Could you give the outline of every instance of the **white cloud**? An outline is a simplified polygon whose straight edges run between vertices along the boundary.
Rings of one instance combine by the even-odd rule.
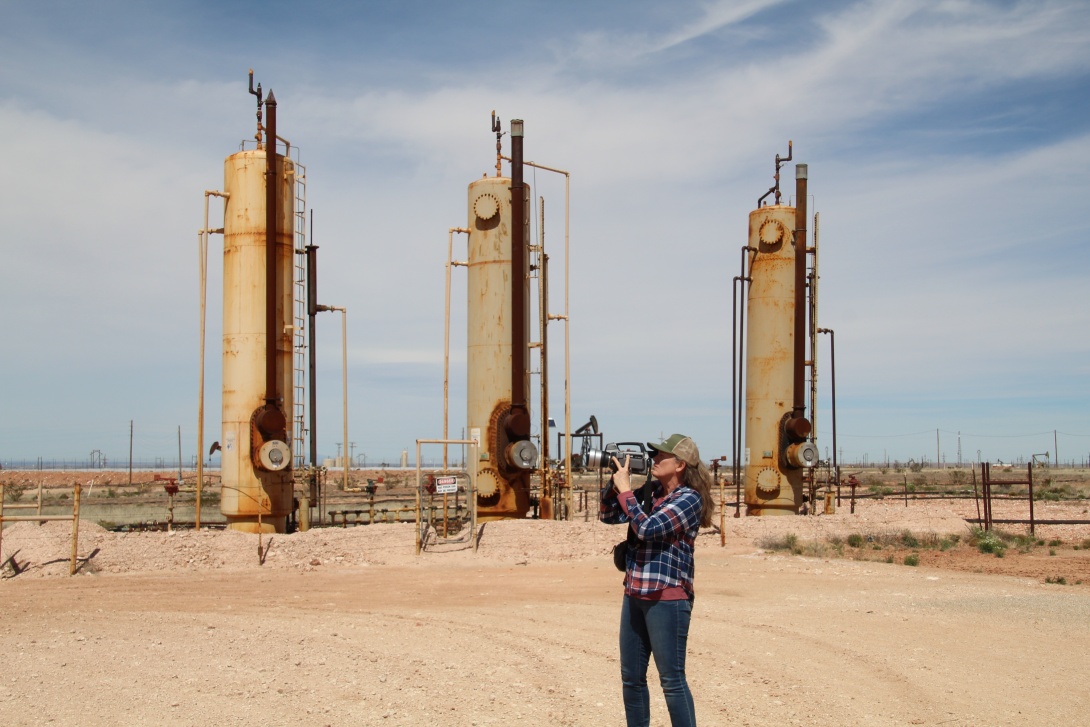
[[[842,395],[873,398],[853,413],[857,429],[875,429],[891,393],[908,389],[936,397],[979,396],[997,381],[998,397],[1014,380],[1052,396],[1086,379],[1085,348],[1069,331],[1087,328],[1085,255],[1076,244],[1088,234],[1076,206],[1088,190],[1080,172],[1090,159],[1086,132],[1024,137],[998,157],[955,148],[947,139],[968,131],[943,116],[945,103],[976,93],[1003,114],[1012,82],[1081,78],[1088,69],[1089,10],[1075,3],[871,2],[826,5],[754,0],[672,9],[673,21],[587,31],[570,42],[528,31],[526,42],[554,50],[524,66],[465,71],[453,42],[450,64],[413,84],[378,89],[314,63],[287,84],[263,75],[280,100],[281,132],[302,148],[320,250],[321,303],[348,305],[353,437],[398,451],[422,429],[398,400],[438,400],[441,391],[443,278],[448,226],[465,224],[465,185],[494,166],[488,112],[527,120],[527,159],[572,171],[572,272],[573,420],[593,414],[626,437],[692,418],[697,440],[715,450],[728,431],[730,291],[749,210],[771,182],[773,157],[795,139],[795,160],[811,163],[811,192],[822,215],[822,316],[838,335]],[[0,180],[0,213],[6,221],[5,249],[20,248],[2,274],[7,295],[32,302],[7,314],[16,337],[35,342],[12,357],[24,387],[52,390],[38,373],[78,349],[102,375],[99,388],[130,396],[134,368],[148,373],[148,388],[174,392],[168,419],[187,419],[196,375],[196,239],[203,189],[220,186],[223,159],[253,130],[253,103],[238,72],[208,77],[178,65],[167,84],[146,77],[123,49],[101,48],[86,57],[88,79],[99,64],[130,70],[85,87],[51,74],[0,84],[0,149],[13,173]],[[536,194],[546,195],[554,313],[560,305],[563,180],[538,173]],[[340,321],[325,316],[319,324],[324,413],[339,416]],[[464,283],[455,275],[451,359],[464,379]],[[210,249],[209,363],[218,358],[217,237]],[[674,405],[656,403],[649,385],[666,371],[682,371]],[[914,135],[912,150],[888,142],[923,115],[935,133]],[[667,330],[683,336],[691,348],[681,357],[654,339]],[[761,56],[725,52],[752,38],[764,42]],[[560,415],[560,358],[553,360],[553,411]],[[667,58],[686,73],[643,73]],[[192,375],[164,365],[156,357],[192,362]],[[799,37],[776,35],[788,12]],[[784,168],[784,195],[793,194],[791,166]],[[551,330],[556,356],[561,354],[559,325]],[[1033,346],[1009,343],[1017,335],[1032,335]],[[1073,262],[1049,262],[1053,249]],[[318,431],[340,430],[323,419]]]

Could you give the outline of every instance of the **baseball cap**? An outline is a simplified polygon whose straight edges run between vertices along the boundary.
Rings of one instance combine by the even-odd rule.
[[[694,441],[686,435],[675,433],[659,444],[648,442],[647,446],[654,451],[661,451],[673,455],[690,466],[695,466],[701,461],[698,449]]]

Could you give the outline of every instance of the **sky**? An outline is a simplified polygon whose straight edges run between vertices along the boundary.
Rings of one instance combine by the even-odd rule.
[[[24,2],[0,0],[0,221],[0,286],[5,334],[0,363],[0,461],[88,458],[95,451],[117,464],[135,458],[172,460],[196,457],[200,355],[198,238],[206,190],[223,189],[223,161],[256,131],[247,72],[278,100],[278,128],[305,166],[314,244],[319,246],[319,303],[347,307],[349,453],[360,463],[392,462],[419,439],[442,437],[445,279],[448,228],[466,226],[466,186],[496,165],[491,116],[525,119],[525,159],[570,173],[569,259],[565,259],[565,176],[527,168],[550,259],[550,315],[563,314],[567,268],[572,429],[595,415],[606,441],[650,440],[677,431],[694,437],[706,459],[731,454],[732,289],[751,212],[773,181],[775,155],[794,154],[782,173],[784,202],[793,201],[794,162],[809,164],[810,212],[818,214],[819,325],[835,331],[836,430],[841,461],[1008,461],[1048,452],[1066,462],[1090,459],[1090,5],[1080,0],[758,0],[453,3],[422,0],[391,2]],[[340,319],[323,313],[317,324],[318,449],[323,459],[343,448]],[[209,242],[205,443],[220,439],[221,236]],[[465,417],[465,268],[455,268],[452,282],[450,436],[460,436]],[[816,441],[823,458],[832,450],[830,346],[821,337]],[[549,326],[550,412],[564,428],[564,322]],[[456,237],[454,258],[465,259],[465,241]]]

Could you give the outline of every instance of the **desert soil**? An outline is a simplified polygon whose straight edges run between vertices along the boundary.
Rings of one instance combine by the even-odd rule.
[[[257,536],[231,532],[113,533],[85,520],[80,526],[78,575],[69,577],[70,523],[15,523],[3,530],[2,558],[14,554],[23,571],[0,580],[0,724],[7,725],[521,725],[623,725],[616,638],[622,583],[607,554],[625,528],[586,522],[527,521],[486,523],[475,554],[469,542],[434,545],[416,556],[413,524],[327,528],[261,538],[265,561],[259,564]],[[871,547],[892,532],[967,536],[966,517],[976,517],[973,501],[927,501],[905,505],[887,499],[814,517],[726,518],[726,546],[716,528],[702,532],[697,545],[696,597],[687,668],[701,725],[1082,725],[1090,722],[1090,549],[1074,547],[1090,536],[1090,526],[1041,526],[1037,536],[1064,544],[996,557],[963,545],[946,551],[919,550],[919,567],[902,565],[909,550]],[[799,556],[760,547],[791,533],[803,544],[854,534],[872,539],[844,556]],[[1085,503],[1041,503],[1040,518],[1090,519]],[[660,690],[652,686],[652,725],[669,724]],[[1025,517],[1016,506],[1004,503],[994,517]]]

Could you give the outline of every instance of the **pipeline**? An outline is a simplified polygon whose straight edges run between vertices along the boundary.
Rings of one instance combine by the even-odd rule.
[[[805,410],[806,322],[806,274],[807,202],[808,164],[796,164],[795,260],[794,372],[792,418],[803,418]]]
[[[744,335],[745,327],[746,283],[752,282],[752,278],[747,274],[747,264],[752,262],[751,254],[756,255],[758,249],[748,245],[741,248],[741,274],[733,278],[732,307],[732,475],[736,489],[736,510],[735,517],[740,517],[741,489],[741,463],[740,459],[743,417],[744,413],[740,400],[744,387]],[[725,528],[721,528],[722,539],[725,546]]]
[[[523,120],[512,118],[511,125],[511,262],[512,266],[511,281],[512,300],[511,307],[512,324],[511,375],[512,409],[527,412],[526,392],[527,380],[526,281],[525,197],[523,173]]]
[[[277,189],[278,174],[276,148],[276,114],[277,102],[271,89],[265,103],[268,118],[265,139],[267,169],[266,177],[266,407],[270,409],[277,406],[280,398],[277,386],[276,368],[277,352],[277,332],[276,319],[278,278],[276,260],[277,208],[278,202]]]

